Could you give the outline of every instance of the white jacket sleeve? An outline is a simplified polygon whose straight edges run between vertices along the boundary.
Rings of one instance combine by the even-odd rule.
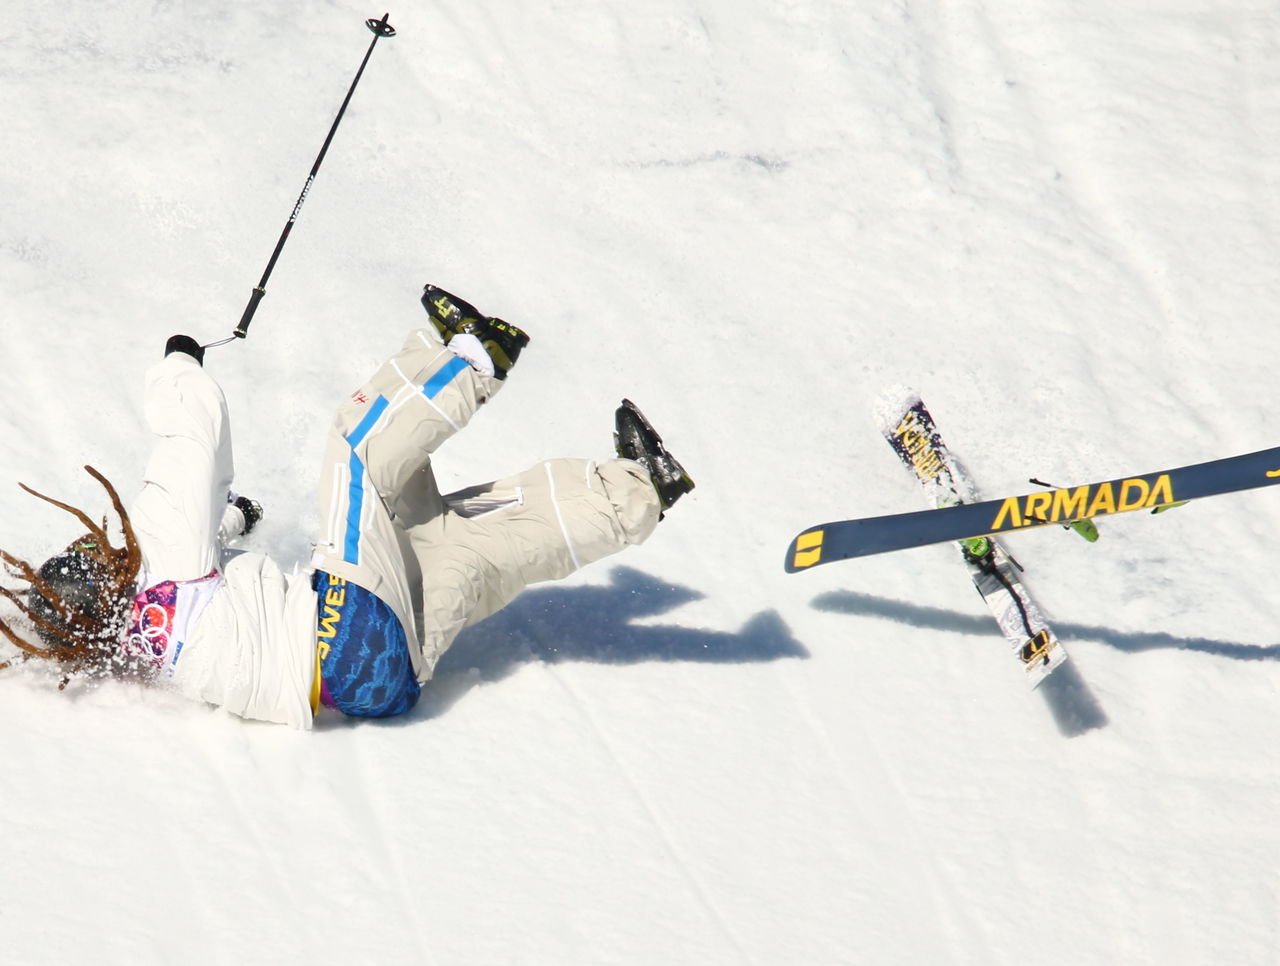
[[[145,472],[143,488],[131,507],[130,517],[141,548],[148,580],[192,580],[206,575],[217,566],[220,552],[219,532],[234,471],[227,406],[221,388],[192,357],[174,352],[152,367],[146,373],[144,415],[156,438]]]

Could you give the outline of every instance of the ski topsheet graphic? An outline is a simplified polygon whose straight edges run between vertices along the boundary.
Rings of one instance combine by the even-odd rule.
[[[839,560],[912,548],[929,544],[988,536],[1052,524],[1066,525],[1079,520],[1143,509],[1157,510],[1191,500],[1280,483],[1280,447],[1239,456],[1147,474],[993,500],[883,516],[836,521],[809,528],[797,535],[789,546],[784,567],[788,573]]]
[[[1006,640],[1022,663],[1029,683],[1035,687],[1068,657],[1065,650],[1021,582],[1016,564],[993,538],[981,537],[959,543],[963,563]],[[942,440],[927,409],[917,395],[911,392],[900,399],[897,405],[881,410],[881,431],[892,448],[925,489],[929,502],[936,507],[949,507],[975,499],[975,489]]]

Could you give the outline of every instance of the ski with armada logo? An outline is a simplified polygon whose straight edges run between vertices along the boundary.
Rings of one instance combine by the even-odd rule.
[[[961,503],[928,510],[830,522],[805,529],[790,542],[785,563],[786,572],[794,572],[829,562],[969,538],[984,537],[1051,524],[1070,525],[1090,518],[1145,509],[1155,513],[1200,498],[1280,484],[1280,447],[1143,475],[980,502]]]
[[[984,536],[960,541],[957,545],[975,586],[1022,665],[1029,684],[1034,688],[1068,658],[1066,652],[1021,582],[1018,565],[993,537]],[[917,394],[909,392],[881,408],[881,431],[897,455],[923,487],[931,506],[950,507],[975,501],[975,488],[942,440],[930,414]]]

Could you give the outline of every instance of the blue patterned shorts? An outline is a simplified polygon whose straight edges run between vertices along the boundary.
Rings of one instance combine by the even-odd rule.
[[[421,690],[412,667],[405,631],[392,609],[372,592],[326,572],[317,570],[312,582],[318,594],[317,637],[322,703],[350,716],[385,717],[407,712],[416,704]]]

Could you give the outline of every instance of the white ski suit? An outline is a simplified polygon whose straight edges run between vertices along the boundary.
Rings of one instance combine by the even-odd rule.
[[[329,434],[319,493],[324,527],[310,566],[369,591],[393,611],[405,634],[414,677],[423,684],[459,631],[500,609],[530,583],[567,576],[580,567],[646,539],[657,524],[660,506],[646,469],[632,461],[551,460],[504,480],[441,496],[431,468],[431,455],[506,383],[474,370],[423,328],[339,409]],[[243,529],[243,516],[227,500],[234,472],[227,406],[220,388],[194,358],[176,351],[147,371],[144,416],[157,439],[130,516],[142,552],[143,568],[126,650],[151,660],[159,678],[188,696],[244,716],[309,729],[321,694],[323,646],[317,651],[317,596],[310,567],[288,576],[262,553],[225,553],[224,543]]]

